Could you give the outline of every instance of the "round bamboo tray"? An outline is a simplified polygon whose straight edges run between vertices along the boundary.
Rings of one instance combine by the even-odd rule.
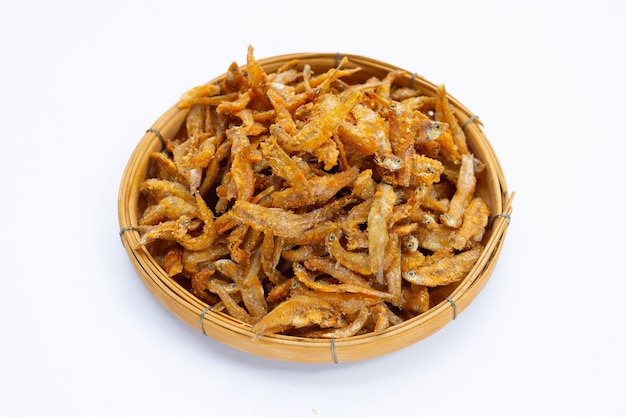
[[[287,361],[318,363],[346,362],[366,359],[395,351],[415,343],[435,333],[457,317],[478,295],[492,274],[501,251],[510,219],[512,194],[508,192],[501,166],[491,145],[482,130],[480,120],[454,97],[449,96],[448,100],[465,132],[469,149],[486,165],[486,170],[477,182],[476,193],[489,205],[492,215],[484,240],[484,250],[467,276],[439,303],[420,315],[380,332],[339,339],[314,339],[280,335],[263,336],[254,341],[250,326],[224,313],[211,311],[206,304],[169,277],[145,248],[135,249],[141,235],[133,229],[142,213],[139,188],[149,171],[149,153],[162,150],[163,138],[173,138],[184,125],[188,110],[180,110],[176,104],[164,113],[142,137],[129,160],[121,181],[118,199],[118,215],[122,242],[139,277],[157,300],[183,321],[208,336],[231,347],[260,356]],[[358,66],[362,69],[350,77],[355,82],[364,82],[373,75],[382,78],[390,71],[400,69],[395,66],[365,57],[346,54],[340,56],[334,53],[298,53],[257,60],[267,73],[274,72],[287,62],[297,59],[303,64],[308,63],[316,74],[337,66],[339,58],[348,57],[346,68]],[[437,86],[417,75],[403,77],[397,83],[418,88],[426,95],[436,95]],[[217,82],[225,79],[223,74],[210,82]]]

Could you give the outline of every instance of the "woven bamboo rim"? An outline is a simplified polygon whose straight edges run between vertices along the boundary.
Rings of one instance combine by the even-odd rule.
[[[141,215],[139,186],[147,176],[149,165],[149,153],[162,150],[163,138],[173,138],[184,124],[187,110],[181,110],[175,105],[165,112],[144,134],[131,156],[122,177],[118,198],[118,211],[121,240],[139,277],[157,300],[183,321],[212,338],[234,348],[260,356],[289,361],[317,363],[345,362],[366,359],[395,351],[417,342],[435,333],[457,317],[475,298],[486,284],[494,269],[501,251],[510,219],[513,194],[509,194],[500,162],[481,128],[481,121],[454,97],[448,96],[449,101],[466,133],[468,146],[479,159],[486,163],[487,168],[477,185],[477,192],[489,205],[493,214],[482,254],[465,279],[440,303],[421,315],[381,332],[340,339],[313,339],[279,335],[264,336],[253,342],[251,327],[226,314],[209,310],[206,303],[198,299],[167,275],[146,249],[135,249],[140,237],[139,233],[133,229]],[[395,66],[365,57],[347,54],[321,53],[298,53],[257,60],[267,73],[272,72],[295,58],[303,64],[308,63],[317,74],[337,66],[343,56],[349,58],[346,67],[357,66],[362,69],[353,76],[354,82],[362,82],[373,76],[384,77],[389,71],[399,69]],[[398,81],[407,86],[418,87],[427,95],[435,95],[437,86],[416,74]],[[223,80],[223,75],[210,82]]]

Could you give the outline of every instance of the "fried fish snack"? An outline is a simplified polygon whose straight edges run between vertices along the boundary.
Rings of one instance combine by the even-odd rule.
[[[291,329],[297,329],[310,326],[315,325],[321,328],[336,328],[345,326],[344,319],[332,305],[321,297],[314,297],[302,294],[295,295],[276,306],[273,310],[252,326],[253,333],[256,339],[262,335],[276,333]]]
[[[151,153],[149,175],[140,186],[143,213],[136,228],[141,234],[139,244],[154,256],[167,274],[215,311],[220,311],[250,326],[255,339],[276,333],[313,338],[342,338],[384,330],[426,312],[437,300],[436,289],[454,288],[471,270],[481,253],[491,214],[488,204],[474,193],[484,165],[470,150],[443,85],[430,96],[402,82],[411,75],[396,69],[381,79],[373,77],[360,83],[354,81],[360,69],[343,57],[335,67],[316,75],[310,65],[293,60],[269,74],[255,59],[252,46],[248,48],[245,67],[232,63],[221,81],[193,88],[182,94],[178,107],[189,112],[177,136],[166,140],[163,152]]]

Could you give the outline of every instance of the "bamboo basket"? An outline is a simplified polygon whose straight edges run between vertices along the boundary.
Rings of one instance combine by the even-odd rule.
[[[268,335],[254,341],[250,326],[224,313],[209,310],[207,304],[196,297],[167,275],[146,249],[135,249],[140,237],[134,229],[142,213],[139,188],[149,171],[149,153],[162,150],[162,138],[173,138],[184,125],[187,112],[174,105],[161,116],[142,137],[129,160],[121,181],[118,198],[118,212],[121,240],[139,277],[157,300],[184,322],[212,338],[236,349],[264,357],[287,361],[318,363],[346,362],[367,359],[395,351],[415,343],[435,333],[457,317],[478,295],[491,276],[501,251],[510,219],[512,194],[508,192],[501,166],[495,153],[483,132],[478,118],[455,98],[448,96],[449,101],[466,135],[469,148],[479,159],[486,163],[486,170],[477,182],[476,193],[485,200],[491,209],[492,217],[484,241],[484,250],[471,271],[444,299],[424,313],[381,332],[338,339],[314,339],[280,335]],[[400,68],[370,58],[348,54],[322,53],[298,53],[257,60],[266,72],[274,72],[287,62],[297,58],[303,64],[308,63],[316,74],[337,66],[340,58],[348,57],[346,68],[357,66],[362,69],[350,78],[360,83],[373,76],[383,78],[388,72]],[[435,95],[437,86],[418,75],[404,77],[396,83],[418,88],[426,95]],[[219,82],[225,78],[223,74],[210,82]]]

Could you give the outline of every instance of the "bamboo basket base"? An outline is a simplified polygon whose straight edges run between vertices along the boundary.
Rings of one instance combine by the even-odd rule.
[[[118,198],[118,212],[121,240],[136,273],[157,300],[183,321],[209,337],[236,349],[264,357],[286,361],[320,363],[333,363],[361,360],[389,353],[413,344],[435,333],[460,315],[483,289],[493,272],[502,249],[512,210],[511,203],[513,195],[508,192],[502,169],[493,148],[484,134],[479,119],[455,98],[449,95],[449,101],[466,135],[469,148],[480,160],[486,163],[486,171],[477,182],[476,193],[490,206],[492,217],[484,241],[484,251],[465,279],[440,294],[437,303],[424,313],[381,332],[338,339],[314,339],[280,335],[263,336],[254,341],[251,327],[224,313],[212,311],[206,303],[195,297],[176,280],[169,278],[146,248],[135,249],[141,237],[135,228],[145,207],[139,192],[140,185],[148,176],[150,168],[148,154],[162,149],[164,138],[174,138],[184,125],[187,112],[174,105],[163,114],[145,133],[130,157],[122,178]],[[267,73],[274,72],[284,64],[295,59],[310,65],[315,74],[337,67],[338,57],[336,53],[299,53],[274,57],[257,61]],[[382,78],[390,71],[401,68],[366,57],[347,54],[348,64],[362,69],[351,77],[353,82],[361,83],[373,76]],[[417,87],[427,95],[435,96],[437,86],[420,76],[415,75],[397,81],[408,86]],[[223,74],[210,82],[217,82],[225,78]]]

